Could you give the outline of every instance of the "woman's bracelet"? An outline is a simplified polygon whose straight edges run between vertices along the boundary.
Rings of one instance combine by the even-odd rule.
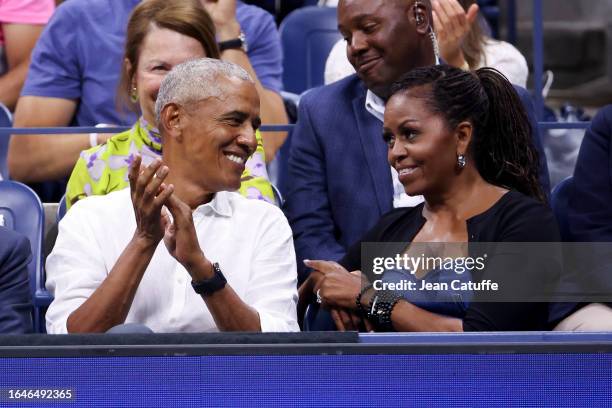
[[[371,304],[371,308],[368,317],[379,331],[392,331],[393,327],[391,318],[391,314],[398,301],[402,299],[402,296],[392,291],[381,291],[375,295]]]
[[[372,283],[367,285],[363,287],[362,287],[359,293],[356,298],[355,302],[358,310],[363,316],[367,316],[368,315],[368,311],[363,305],[361,302],[361,299],[365,292],[373,287]]]

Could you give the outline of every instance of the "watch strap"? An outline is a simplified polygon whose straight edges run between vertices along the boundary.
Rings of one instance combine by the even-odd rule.
[[[218,45],[220,52],[230,49],[241,49],[245,52],[249,51],[248,50],[246,39],[244,32],[240,32],[239,36],[236,38],[219,42],[218,41]]]
[[[200,281],[192,281],[191,284],[195,292],[203,296],[210,295],[222,289],[226,286],[227,282],[220,268],[218,263],[214,262],[212,266],[213,266],[213,273],[214,273],[212,278]]]

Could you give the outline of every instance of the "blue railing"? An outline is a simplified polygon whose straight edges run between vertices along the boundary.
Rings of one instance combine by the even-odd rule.
[[[544,69],[543,42],[543,19],[542,0],[533,0],[533,66],[534,88],[534,101],[537,120],[542,120],[544,116],[544,98],[542,94],[543,85],[542,80]]]
[[[591,122],[583,121],[585,122],[539,122],[538,125],[541,130],[560,129],[585,129],[589,127]]]
[[[109,127],[105,128],[95,127],[52,127],[28,128],[0,127],[0,135],[9,134],[13,135],[30,134],[77,134],[100,133],[119,133],[130,129],[130,127],[122,126],[117,127]],[[259,129],[263,132],[284,132],[293,130],[294,125],[264,125]]]
[[[34,134],[75,134],[98,133],[119,133],[130,129],[130,127],[121,126],[119,127],[99,128],[95,127],[55,127],[33,128],[22,128],[0,127],[0,136],[8,134],[11,135]],[[539,127],[544,130],[553,129],[586,129],[590,124],[590,122],[538,122]],[[259,129],[263,132],[286,132],[294,130],[295,125],[262,125]]]

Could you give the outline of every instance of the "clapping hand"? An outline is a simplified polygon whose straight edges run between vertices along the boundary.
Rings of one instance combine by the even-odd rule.
[[[167,220],[165,216],[162,216],[162,208],[175,189],[173,185],[166,185],[163,181],[167,176],[169,171],[167,166],[163,165],[161,160],[157,159],[149,167],[141,168],[141,157],[137,155],[130,167],[128,175],[131,197],[136,219],[136,229],[135,236],[152,245],[157,245],[164,235],[164,225]]]
[[[236,0],[199,0],[211,17],[215,26],[217,35],[219,41],[223,41],[237,38],[240,33],[240,26],[236,19]]]
[[[441,55],[443,59],[453,66],[461,68],[466,62],[461,48],[466,37],[469,33],[472,25],[476,20],[478,16],[479,8],[477,4],[472,4],[466,12],[457,0],[433,0],[432,3],[435,32],[437,37]]]

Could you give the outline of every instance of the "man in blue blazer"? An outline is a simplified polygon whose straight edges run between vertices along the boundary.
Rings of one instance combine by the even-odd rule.
[[[604,251],[602,255],[589,259],[593,264],[581,264],[581,269],[576,288],[580,289],[585,283],[591,291],[594,287],[608,295],[607,303],[588,303],[576,305],[575,312],[567,317],[562,314],[568,310],[562,307],[552,310],[551,321],[558,321],[562,316],[566,318],[557,325],[556,330],[569,331],[612,331],[612,267],[609,263],[612,244],[612,104],[600,109],[587,130],[581,145],[573,176],[573,186],[568,200],[567,217],[571,239],[576,242],[593,242],[602,243],[593,246],[595,255],[598,251]]]
[[[349,246],[360,238],[385,213],[402,201],[403,188],[393,181],[392,170],[387,160],[387,147],[382,138],[382,123],[385,101],[389,93],[390,85],[404,73],[414,68],[439,63],[433,36],[431,6],[428,0],[341,0],[338,6],[339,29],[347,42],[347,55],[358,74],[310,92],[300,100],[297,126],[294,131],[289,164],[289,188],[285,209],[294,233],[300,281],[304,281],[309,272],[301,262],[305,259],[340,260]],[[517,88],[531,120],[535,142],[541,156],[541,181],[545,191],[549,191],[548,172],[530,97],[524,89]]]
[[[29,240],[24,236],[0,225],[0,334],[13,334],[28,333],[32,331],[32,306],[27,266],[31,259],[31,250]]]

